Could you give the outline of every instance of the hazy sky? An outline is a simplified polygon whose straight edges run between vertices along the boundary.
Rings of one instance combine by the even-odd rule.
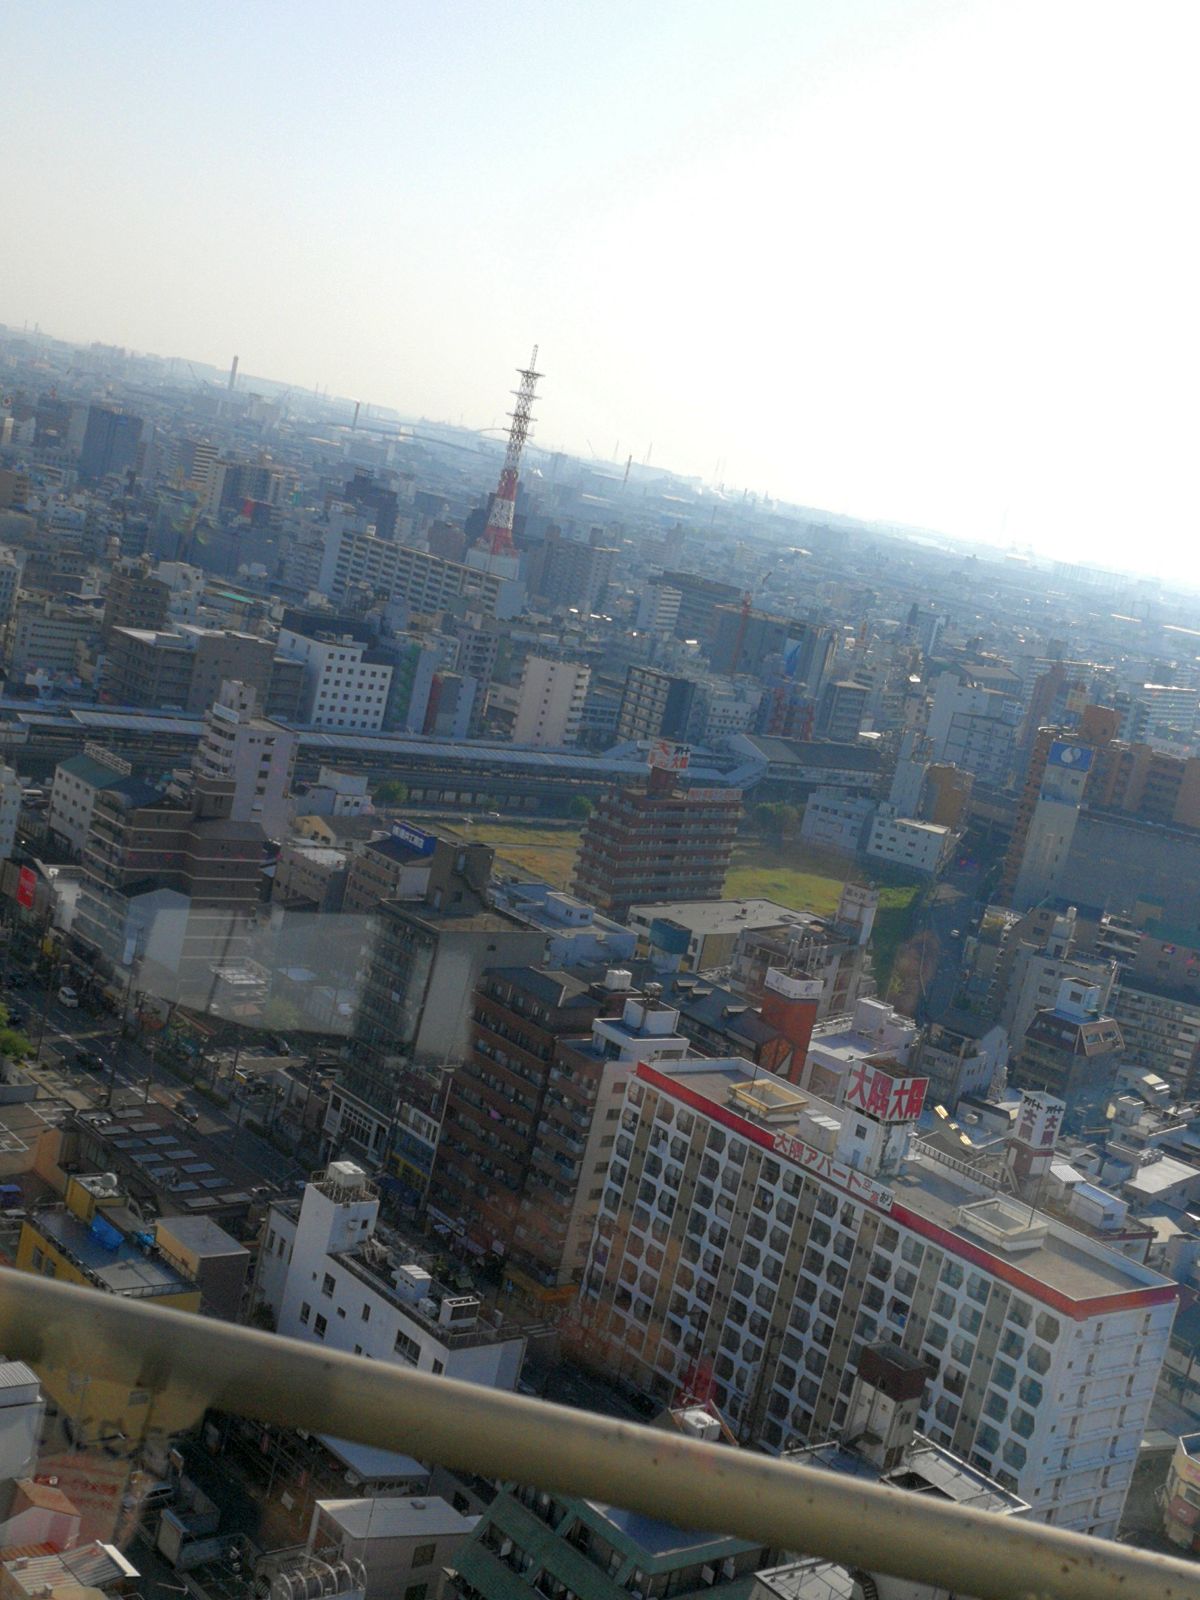
[[[482,427],[501,417],[513,369],[537,340],[545,375],[536,438],[585,454],[628,454],[812,504],[1153,567],[1194,571],[1200,329],[1195,172],[1200,130],[1194,81],[1200,21],[1196,0],[949,3],[927,0],[568,0],[203,1],[4,0],[0,12],[4,80],[2,321],[226,364],[236,350],[244,369]]]

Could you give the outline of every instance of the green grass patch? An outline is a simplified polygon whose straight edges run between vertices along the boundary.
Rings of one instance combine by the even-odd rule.
[[[766,898],[792,909],[809,911],[824,917],[834,914],[845,881],[872,882],[881,893],[871,944],[872,959],[880,994],[886,994],[898,951],[911,931],[922,887],[917,883],[902,881],[900,875],[874,868],[870,872],[831,852],[811,850],[794,841],[782,845],[762,840],[749,840],[737,844],[724,891],[727,898]]]
[[[568,888],[573,875],[580,837],[580,827],[576,824],[557,826],[543,822],[479,822],[468,824],[452,823],[454,832],[472,841],[491,845],[496,851],[498,868],[502,871],[509,870],[525,878],[547,882],[560,889]]]

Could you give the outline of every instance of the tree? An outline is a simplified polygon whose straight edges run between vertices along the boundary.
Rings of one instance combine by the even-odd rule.
[[[7,1009],[0,1004],[0,1057],[15,1059],[23,1057],[31,1053],[31,1043],[24,1033],[10,1025]]]
[[[373,797],[376,803],[390,806],[403,804],[407,801],[409,793],[407,786],[398,780],[386,780],[376,786]]]
[[[568,815],[573,819],[585,821],[590,817],[594,809],[593,801],[585,795],[576,795],[571,798],[568,807]]]

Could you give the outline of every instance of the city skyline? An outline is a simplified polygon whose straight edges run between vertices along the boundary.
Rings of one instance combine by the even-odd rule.
[[[55,117],[38,116],[37,70],[15,87],[14,204],[24,223],[0,299],[4,321],[225,364],[236,349],[246,370],[484,429],[501,420],[499,382],[538,340],[547,377],[537,408],[536,442],[582,455],[660,461],[682,472],[795,502],[989,542],[1170,574],[1186,545],[1179,525],[1194,407],[1183,384],[1198,331],[1189,289],[1195,249],[1173,199],[1194,133],[1183,74],[1194,20],[1182,7],[1160,7],[1133,32],[1115,8],[910,5],[901,13],[866,0],[848,8],[759,6],[736,22],[718,5],[644,15],[585,6],[548,24],[540,10],[468,8],[453,20],[365,5],[337,24],[313,7],[244,11],[218,6],[208,34],[184,38],[172,17],[13,6],[6,15],[14,50],[54,71]]]

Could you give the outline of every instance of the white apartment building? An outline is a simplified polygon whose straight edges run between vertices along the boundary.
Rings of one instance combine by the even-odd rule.
[[[452,1294],[377,1236],[379,1196],[363,1169],[349,1161],[330,1162],[320,1178],[306,1185],[301,1202],[274,1202],[269,1211],[258,1271],[257,1299],[274,1314],[277,1332],[377,1360],[406,1364],[428,1372],[508,1390],[515,1388],[525,1354],[525,1338],[472,1295]]]
[[[22,797],[22,790],[15,770],[0,762],[0,861],[11,857],[15,844]]]
[[[306,673],[305,721],[314,726],[378,732],[383,722],[394,668],[352,637],[314,637],[285,629],[280,632],[278,644],[279,654],[304,662]]]
[[[513,728],[513,742],[520,744],[552,748],[559,748],[576,743],[590,676],[590,668],[575,663],[531,655],[525,659]]]
[[[934,876],[942,867],[952,843],[951,829],[943,825],[895,815],[890,807],[881,805],[872,823],[865,847],[867,857],[897,865],[924,876]]]
[[[432,614],[449,608],[461,595],[476,595],[481,612],[498,616],[504,609],[505,579],[421,550],[378,537],[373,529],[342,518],[323,534],[324,551],[318,588],[336,601],[343,600],[350,589],[361,585],[388,599],[405,601],[414,612]]]
[[[1010,695],[962,682],[953,672],[943,672],[936,679],[927,730],[933,760],[958,766],[986,782],[1001,784],[1007,781],[1013,757],[1016,730],[1021,714],[1021,703]]]
[[[86,746],[83,754],[69,758],[56,766],[51,791],[48,818],[49,831],[76,857],[81,856],[90,831],[97,798],[101,792],[120,783],[130,775],[132,768],[128,761],[96,746]]]
[[[680,591],[662,583],[650,583],[643,588],[634,625],[637,630],[668,634],[673,632],[677,624],[683,596]]]
[[[755,1069],[742,1059],[693,1060],[639,1066],[628,1087],[577,1307],[586,1357],[665,1401],[685,1387],[712,1398],[736,1431],[773,1452],[827,1437],[845,1424],[860,1352],[882,1339],[899,1345],[933,1373],[921,1407],[921,1430],[1028,1502],[1039,1519],[1107,1538],[1115,1533],[1170,1335],[1178,1287],[1103,1241],[1004,1193],[964,1161],[910,1138],[927,1083],[887,1060],[863,1061],[851,1071],[840,1103]],[[1013,1145],[1048,1164],[1054,1147],[1026,1128],[1024,1110]]]
[[[848,854],[856,854],[875,814],[875,801],[867,796],[848,793],[840,789],[822,787],[815,790],[808,798],[801,823],[800,836],[803,841]]]
[[[257,697],[253,687],[235,680],[225,680],[217,700],[205,714],[204,727],[194,764],[198,775],[234,782],[232,820],[259,822],[270,839],[284,835],[290,818],[290,790],[298,744],[298,734],[257,714]]]

